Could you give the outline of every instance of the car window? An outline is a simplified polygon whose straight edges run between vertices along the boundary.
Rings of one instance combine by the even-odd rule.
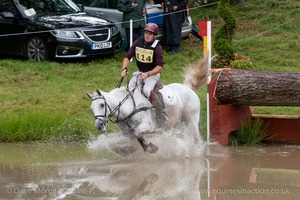
[[[84,6],[94,7],[98,8],[102,8],[117,9],[117,0],[74,0],[74,2],[82,4]]]
[[[80,10],[76,5],[76,4],[69,0],[45,0],[47,1],[39,0],[15,0],[20,9],[28,16],[36,14],[41,15],[46,15],[44,14],[51,15],[49,14],[68,13],[73,13],[80,12]]]
[[[106,4],[106,0],[94,0],[90,2],[89,6],[94,7],[99,7],[106,8],[107,6]]]
[[[14,16],[19,16],[19,14],[16,7],[15,7],[14,3],[10,0],[2,0],[0,8],[0,13],[5,12],[10,12],[14,14]]]
[[[117,9],[117,0],[112,0],[108,2],[110,3],[109,8],[112,8]]]

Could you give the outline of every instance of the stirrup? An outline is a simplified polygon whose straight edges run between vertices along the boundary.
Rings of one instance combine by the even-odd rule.
[[[166,114],[164,113],[166,112],[161,112],[163,113],[159,113],[163,116],[164,116],[166,122],[167,121],[169,120]]]
[[[162,128],[163,126],[166,122],[167,121],[169,120],[165,113],[163,112],[159,113],[156,113],[156,122],[157,128]]]

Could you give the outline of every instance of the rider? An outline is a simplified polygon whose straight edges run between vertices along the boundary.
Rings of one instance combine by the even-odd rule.
[[[134,88],[139,78],[141,78],[144,82],[143,93],[150,101],[156,109],[156,118],[157,122],[160,122],[159,126],[166,120],[166,116],[163,112],[164,107],[163,103],[153,91],[154,87],[160,79],[160,74],[163,69],[163,53],[162,48],[158,40],[155,40],[155,38],[158,33],[158,26],[154,23],[148,23],[144,28],[144,37],[141,37],[134,41],[123,61],[123,65],[121,75],[124,78],[127,74],[127,68],[130,62],[130,60],[134,55],[136,60],[136,64],[138,68],[138,71],[134,72],[132,78],[129,83],[129,89]]]

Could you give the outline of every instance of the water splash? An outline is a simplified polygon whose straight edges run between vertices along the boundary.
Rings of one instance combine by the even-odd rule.
[[[145,134],[144,137],[147,143],[151,142],[159,148],[158,152],[151,154],[143,151],[136,138],[131,138],[126,136],[119,132],[116,132],[108,134],[103,134],[99,136],[94,140],[88,143],[88,148],[91,150],[95,150],[99,151],[104,150],[108,150],[114,152],[120,156],[130,158],[130,157],[139,158],[144,158],[146,154],[148,158],[165,158],[184,157],[188,158],[193,157],[199,157],[202,153],[205,146],[205,142],[199,137],[197,141],[195,141],[195,137],[185,128],[181,127],[182,128],[172,129],[167,131],[157,132],[154,134]]]

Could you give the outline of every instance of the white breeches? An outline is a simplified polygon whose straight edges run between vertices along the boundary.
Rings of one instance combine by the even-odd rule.
[[[144,83],[143,92],[146,97],[149,98],[150,94],[150,93],[154,88],[156,84],[159,80],[160,78],[160,74],[156,74],[156,75],[151,76],[144,80]],[[132,90],[136,85],[138,83],[136,82],[142,80],[139,77],[139,75],[142,73],[139,71],[137,71],[133,73],[133,77],[131,79],[129,83],[129,89]]]

